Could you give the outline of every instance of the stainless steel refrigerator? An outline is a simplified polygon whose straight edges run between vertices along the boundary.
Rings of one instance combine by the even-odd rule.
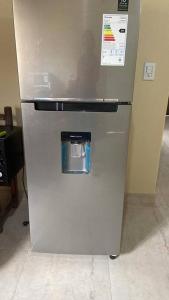
[[[126,172],[128,137],[133,94],[138,38],[140,6],[139,0],[47,0],[14,0],[14,16],[22,113],[23,119],[25,151],[29,204],[30,228],[33,250],[45,252],[83,254],[107,254],[116,257],[120,252],[120,247]]]

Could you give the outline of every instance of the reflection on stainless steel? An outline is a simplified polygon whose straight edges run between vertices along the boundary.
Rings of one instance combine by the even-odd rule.
[[[117,256],[120,252],[120,246],[126,171],[128,136],[135,71],[139,25],[140,0],[130,0],[128,15],[128,29],[126,55],[126,62],[124,67],[110,66],[101,66],[102,23],[104,14],[128,14],[118,11],[118,0],[22,0],[13,0],[20,89],[22,105],[26,166],[28,188],[31,238],[33,250],[47,252],[85,254],[111,254]]]
[[[105,133],[109,135],[116,134],[125,134],[125,132],[123,131],[116,131],[118,132],[114,131],[108,131],[110,132]]]
[[[84,1],[74,0],[70,1],[64,0],[13,0],[14,4],[16,39],[21,99],[30,100],[37,98],[58,98],[109,99],[114,98],[120,101],[130,102],[132,100],[137,50],[137,46],[139,22],[139,0],[130,0],[129,19],[125,67],[107,67],[101,66],[101,53],[102,25],[103,13],[117,14],[118,0],[100,0]],[[40,89],[34,88],[35,84],[29,81],[29,76],[34,73],[49,73],[51,89]]]
[[[128,135],[128,130],[131,107],[130,105],[125,105],[119,106],[118,112],[107,113],[75,112],[36,111],[33,103],[22,103],[22,107],[24,127],[25,152],[27,167],[27,174],[31,231],[31,238],[34,250],[38,251],[62,253],[95,254],[119,254],[120,249],[121,229],[125,181],[125,173],[127,153]],[[70,174],[64,173],[62,169],[62,161],[61,132],[91,132],[91,168],[89,174],[84,174],[86,173],[81,163],[78,159],[74,166],[76,170],[82,167],[82,174]],[[68,167],[72,168],[72,160],[68,162]],[[110,135],[107,132],[115,132]]]
[[[66,102],[70,101],[71,102],[110,102],[115,103],[113,102],[118,102],[118,99],[96,99],[92,98],[94,99],[88,98],[89,99],[79,98],[40,98],[36,97],[32,100],[41,101],[51,101]],[[26,100],[25,98],[24,100]]]

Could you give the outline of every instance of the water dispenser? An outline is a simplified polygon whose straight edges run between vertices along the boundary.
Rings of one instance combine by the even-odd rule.
[[[88,174],[90,173],[91,165],[91,133],[89,132],[63,132],[61,133],[62,157],[62,171],[63,173],[72,174]]]

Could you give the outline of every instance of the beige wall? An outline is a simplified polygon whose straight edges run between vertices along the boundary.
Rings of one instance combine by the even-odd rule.
[[[18,83],[17,70],[16,55],[15,46],[14,33],[12,13],[12,0],[0,0],[0,112],[3,108],[6,104],[7,105],[13,106],[15,115],[19,111],[15,109],[19,106],[19,94]]]
[[[140,30],[140,35],[138,55],[134,97],[133,114],[132,118],[130,142],[129,152],[128,175],[128,192],[133,193],[155,193],[157,175],[158,171],[162,135],[164,124],[164,120],[169,92],[169,1],[165,0],[161,1],[157,0],[141,0],[142,8]],[[156,62],[157,64],[156,79],[152,82],[143,81],[143,66],[145,61]]]
[[[127,191],[131,193],[154,193],[155,191],[159,160],[162,134],[164,123],[164,119],[169,91],[169,25],[169,1],[165,0],[161,1],[157,0],[142,0],[142,9],[140,29],[140,36],[136,76],[133,111],[130,138],[128,172]],[[19,106],[19,98],[17,73],[14,37],[11,0],[0,0],[0,35],[1,39],[0,46],[0,111],[6,105],[12,105],[16,111]],[[156,81],[152,82],[147,82],[143,81],[143,66],[145,61],[152,61],[157,63]]]

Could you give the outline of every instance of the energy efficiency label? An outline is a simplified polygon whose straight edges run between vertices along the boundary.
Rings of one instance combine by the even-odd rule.
[[[126,42],[127,38],[128,20],[128,15],[122,14],[103,14],[102,39],[101,60],[101,65],[104,66],[124,66],[125,64]]]

